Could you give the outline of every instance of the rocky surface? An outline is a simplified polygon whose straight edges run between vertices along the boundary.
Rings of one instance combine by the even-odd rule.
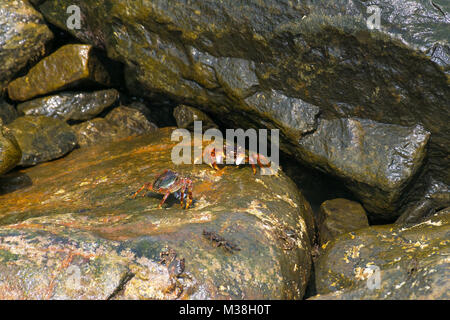
[[[353,118],[349,119],[322,120],[317,130],[299,141],[299,156],[307,162],[313,163],[316,168],[343,178],[347,186],[360,199],[364,206],[375,218],[388,220],[398,214],[395,210],[401,203],[401,197],[403,192],[422,165],[426,154],[426,147],[430,134],[419,125],[411,127],[378,123],[370,120]]]
[[[40,165],[0,178],[0,298],[58,298],[173,299],[177,297],[195,299],[215,298],[224,299],[298,299],[303,296],[310,270],[310,240],[307,226],[311,225],[312,213],[309,204],[297,190],[295,185],[282,173],[272,176],[253,175],[250,167],[237,168],[230,166],[218,173],[206,165],[183,165],[175,167],[170,160],[171,148],[176,144],[170,140],[171,129],[164,129],[149,135],[90,148],[74,150],[71,154],[48,165]],[[179,201],[171,195],[162,209],[157,209],[162,196],[148,193],[146,197],[130,197],[144,182],[153,181],[163,170],[169,168],[192,178],[194,184],[192,209],[180,209]],[[168,247],[177,254],[168,259]],[[175,267],[184,259],[185,269]],[[204,231],[214,233],[215,237],[204,236]],[[23,176],[27,176],[30,183],[23,183]],[[118,293],[119,282],[124,289]],[[161,257],[168,263],[161,263]]]
[[[402,213],[395,223],[401,225],[409,225],[417,223],[429,216],[446,207],[450,207],[450,190],[449,186],[437,181],[428,181],[428,186],[430,186],[424,193],[424,197],[418,200],[409,202],[403,209]]]
[[[81,146],[87,146],[105,143],[117,140],[126,137],[147,134],[157,131],[157,127],[154,123],[150,122],[146,116],[135,107],[121,106],[111,111],[105,118],[97,118],[78,124],[72,126],[72,129],[76,132],[78,144]]]
[[[314,298],[323,299],[449,299],[450,285],[450,210],[432,216],[421,223],[408,227],[401,227],[393,225],[377,226],[359,230],[345,234],[323,246],[324,250],[315,265],[316,271],[315,277],[317,290],[320,295]]]
[[[448,154],[450,145],[448,132],[450,91],[448,83],[449,56],[447,7],[439,1],[342,1],[338,0],[306,2],[265,0],[253,0],[245,2],[210,0],[193,0],[187,7],[184,1],[174,1],[169,7],[164,0],[154,0],[135,4],[113,1],[95,0],[88,5],[80,0],[47,0],[40,8],[47,20],[65,29],[65,9],[69,3],[79,5],[84,13],[82,30],[69,31],[78,38],[105,49],[109,57],[125,62],[129,89],[136,94],[154,98],[161,94],[177,101],[201,108],[210,115],[236,127],[276,127],[282,129],[284,150],[288,150],[297,145],[299,138],[315,130],[315,119],[320,107],[321,117],[325,119],[357,117],[384,123],[412,126],[421,123],[433,136],[430,142],[430,170],[446,184],[450,183]],[[370,18],[369,5],[377,5],[381,11],[381,24],[379,30],[369,30],[367,22]],[[369,210],[384,211],[384,204],[372,204]],[[378,188],[379,179],[375,178],[371,185]],[[372,172],[365,172],[366,179],[372,176]],[[339,167],[334,174],[339,174]]]
[[[195,108],[185,105],[179,105],[173,110],[173,115],[176,121],[178,127],[190,130],[190,131],[194,131],[194,121],[201,121],[203,130],[206,130],[212,128],[217,128],[217,126],[214,122],[208,115],[201,111]]]
[[[43,59],[33,67],[29,71],[25,76],[16,79],[8,85],[8,92],[10,99],[18,101],[24,101],[35,97],[44,95],[69,88],[92,85],[99,85],[110,86],[113,82],[111,76],[96,54],[92,46],[88,45],[74,44],[69,44],[60,48],[56,51]]]
[[[119,92],[113,89],[90,92],[66,92],[55,95],[35,99],[20,104],[16,107],[20,113],[27,115],[40,115],[57,118],[65,121],[70,120],[90,120],[115,103],[119,97]]]
[[[119,128],[120,131],[129,136],[134,135],[140,135],[156,131],[158,127],[153,123],[147,120],[144,114],[137,110],[136,109],[124,106],[119,106],[106,115],[105,120]]]
[[[13,168],[18,164],[21,159],[22,154],[19,146],[16,140],[9,130],[3,126],[0,119],[0,175],[4,174]]]
[[[364,228],[369,227],[369,222],[365,210],[359,203],[345,199],[333,199],[324,202],[320,208],[319,216],[317,220],[318,227],[319,243],[322,245],[342,234],[352,231]]]
[[[25,0],[2,0],[0,6],[0,96],[10,80],[23,68],[29,63],[35,60],[46,53],[45,46],[53,37],[53,35],[44,21],[42,15],[37,11]]]
[[[119,128],[103,118],[97,118],[78,124],[70,126],[76,133],[78,145],[82,147],[93,145],[100,145],[104,143],[110,142],[125,137],[119,132]]]
[[[26,166],[33,165],[58,158],[73,150],[76,145],[76,136],[73,130],[64,122],[58,119],[42,116],[24,116],[18,118],[6,126],[8,128],[17,141],[23,154],[19,165]]]
[[[17,118],[18,114],[16,109],[11,105],[6,102],[0,98],[0,118],[3,124],[7,124],[11,122],[15,119]]]

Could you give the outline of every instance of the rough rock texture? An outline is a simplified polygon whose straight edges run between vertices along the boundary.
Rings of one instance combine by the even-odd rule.
[[[43,116],[24,116],[18,118],[7,126],[17,141],[22,151],[22,158],[19,164],[25,166],[33,165],[58,158],[70,152],[76,145],[76,136],[73,130],[64,122],[60,120]]]
[[[334,199],[326,201],[321,205],[318,219],[317,219],[319,238],[320,245],[322,245],[342,234],[352,231],[364,228],[369,227],[368,219],[365,211],[359,203],[345,199]]]
[[[315,265],[316,286],[319,294],[324,295],[314,298],[334,299],[449,299],[450,285],[450,210],[436,215],[419,224],[408,227],[399,227],[391,225],[372,227],[348,233],[328,243]],[[377,266],[379,271],[375,271]]]
[[[26,115],[40,115],[57,118],[65,121],[70,120],[90,120],[115,103],[119,97],[119,92],[113,88],[108,90],[104,90],[92,92],[67,92],[36,99],[22,103],[17,106],[18,111]]]
[[[193,131],[194,129],[194,121],[202,121],[202,127],[204,131],[210,128],[217,128],[217,126],[211,118],[203,112],[198,109],[189,106],[183,105],[178,105],[174,110],[173,115],[176,121],[179,128],[184,128]]]
[[[45,23],[41,14],[34,9],[27,1],[21,0],[2,0],[0,4],[0,97],[2,94],[3,89],[14,76],[31,61],[34,61],[45,53],[45,46],[47,42],[53,38],[53,35]]]
[[[246,1],[192,0],[187,6],[185,1],[148,0],[135,3],[119,1],[94,0],[88,3],[80,0],[48,0],[40,8],[47,20],[65,29],[66,8],[69,3],[79,5],[83,12],[83,29],[71,31],[78,38],[105,49],[109,57],[125,63],[129,89],[137,95],[155,98],[162,94],[182,103],[198,107],[228,125],[243,128],[281,128],[284,151],[292,151],[300,138],[315,130],[319,108],[323,119],[351,117],[365,118],[384,123],[412,126],[422,123],[425,129],[433,134],[430,144],[430,167],[443,182],[450,184],[449,110],[450,90],[448,83],[449,60],[447,7],[440,1],[376,1],[344,0],[320,1],[252,0]],[[372,4],[381,8],[381,30],[369,30],[367,24],[369,19],[368,8]],[[368,172],[365,176],[372,188],[379,187],[380,177]],[[383,211],[386,204],[371,202],[369,210]],[[382,186],[381,194],[386,192],[385,187],[392,186],[390,182]],[[388,175],[382,178],[387,182],[392,177]],[[342,175],[339,167],[334,174]],[[300,157],[301,152],[291,152]]]
[[[84,146],[97,145],[117,140],[126,137],[147,134],[157,131],[157,126],[153,123],[149,121],[145,115],[136,108],[139,107],[135,105],[134,107],[122,106],[116,108],[109,113],[106,118],[97,118],[74,125],[72,127],[76,133],[79,146]]]
[[[110,112],[105,118],[105,120],[119,128],[120,132],[121,131],[129,136],[134,135],[140,135],[156,131],[158,128],[155,124],[147,120],[144,114],[136,109],[123,106],[119,106]]]
[[[0,298],[79,298],[88,297],[105,298],[112,294],[123,278],[123,290],[112,296],[117,299],[138,298],[174,299],[180,291],[170,287],[174,284],[183,289],[180,298],[201,299],[213,298],[224,299],[298,299],[302,297],[309,277],[310,261],[310,241],[308,231],[312,217],[311,207],[296,188],[295,184],[281,172],[272,176],[253,175],[250,167],[237,168],[230,166],[218,173],[206,165],[182,165],[175,167],[171,161],[171,148],[176,145],[170,138],[172,129],[162,129],[151,135],[128,139],[107,145],[75,150],[69,155],[53,162],[51,166],[43,164],[0,178]],[[179,200],[171,196],[161,210],[157,208],[162,196],[149,194],[133,199],[129,196],[145,182],[150,181],[168,167],[192,178],[194,183],[194,207],[180,210]],[[159,263],[166,246],[176,251],[179,260],[185,258],[185,272],[181,275]],[[239,249],[230,251],[202,235],[203,231],[214,232]]]
[[[422,165],[426,152],[426,147],[430,134],[419,125],[411,127],[378,123],[370,120],[353,118],[347,119],[322,120],[318,128],[314,133],[303,138],[299,143],[299,156],[319,169],[344,179],[348,188],[356,194],[365,206],[375,217],[388,219],[398,214],[395,210],[400,204],[402,193]]]
[[[91,120],[78,124],[71,126],[77,135],[77,139],[78,145],[82,147],[86,146],[95,145],[100,145],[104,143],[110,142],[124,137],[129,135],[121,133],[119,128],[103,118],[96,118]]]
[[[13,168],[18,164],[21,159],[22,154],[19,146],[16,140],[9,130],[2,125],[0,119],[0,175],[4,174]]]
[[[432,186],[425,191],[424,197],[416,201],[410,202],[404,209],[402,213],[395,223],[400,225],[405,224],[412,224],[417,223],[428,216],[432,215],[436,212],[442,209],[450,206],[450,188],[449,186],[437,181],[429,181],[427,185]]]
[[[15,119],[17,118],[18,114],[16,109],[11,105],[7,103],[3,100],[0,97],[0,118],[3,124],[7,124],[11,122]]]
[[[8,85],[8,93],[11,100],[22,101],[28,100],[34,97],[48,94],[57,91],[80,86],[92,85],[92,84],[108,86],[112,84],[113,80],[108,72],[95,53],[92,46],[88,45],[74,44],[70,44],[62,47],[50,55],[42,60],[29,70],[28,74],[13,81]]]

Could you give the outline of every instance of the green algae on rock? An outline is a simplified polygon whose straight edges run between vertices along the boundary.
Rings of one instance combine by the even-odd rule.
[[[381,219],[390,220],[398,214],[396,210],[400,204],[402,194],[423,163],[426,153],[426,147],[430,134],[419,125],[412,127],[405,127],[397,125],[379,123],[371,120],[352,118],[348,119],[321,120],[318,130],[299,141],[298,153],[300,157],[318,169],[344,179],[347,187],[355,193],[372,216]]]
[[[1,291],[4,298],[12,293],[6,286],[14,287],[14,297],[79,298],[89,296],[102,298],[110,294],[119,279],[129,279],[123,283],[123,290],[114,295],[113,299],[175,299],[178,295],[170,289],[176,280],[182,289],[180,299],[301,299],[304,293],[311,268],[309,228],[306,222],[312,219],[312,209],[292,181],[281,172],[272,176],[254,175],[250,167],[228,166],[218,173],[206,165],[174,165],[171,160],[171,150],[177,143],[170,140],[173,129],[161,129],[152,134],[75,150],[64,158],[53,161],[51,165],[43,164],[19,171],[21,175],[26,175],[32,182],[28,187],[9,189],[8,179],[17,179],[11,173],[0,179],[4,195],[0,195],[0,239],[8,238],[15,241],[0,242],[0,268],[3,279]],[[149,193],[144,197],[131,198],[131,194],[145,182],[150,182],[165,169],[175,170],[194,180],[194,206],[186,210],[180,208],[179,201],[171,196],[161,210],[157,208],[162,197]],[[185,258],[185,269],[183,278],[173,279],[165,266],[160,263],[160,254],[168,247],[176,251],[179,258]],[[215,246],[202,235],[204,230],[217,233],[242,249],[232,253]],[[79,269],[80,280],[78,290],[73,289],[73,278],[66,276]],[[15,277],[19,271],[24,275],[19,282]]]
[[[8,85],[8,92],[10,99],[18,101],[24,101],[35,97],[45,95],[57,91],[84,85],[94,84],[104,86],[110,86],[113,81],[112,77],[96,55],[91,45],[73,44],[69,44],[60,48],[56,51],[43,59],[30,69],[27,75],[16,79]]]
[[[450,249],[450,210],[441,214],[437,214],[417,225],[406,227],[391,225],[370,227],[345,234],[323,246],[324,250],[315,265],[316,271],[315,275],[317,291],[320,295],[313,298],[322,299],[449,299],[450,285],[450,263],[449,259]]]
[[[26,166],[33,165],[58,158],[66,154],[75,148],[76,144],[76,136],[73,130],[64,122],[58,119],[42,116],[24,116],[18,118],[6,126],[16,139],[22,152],[22,157],[18,165]]]
[[[105,109],[113,105],[119,97],[119,92],[113,89],[90,92],[65,92],[55,95],[38,98],[20,104],[16,107],[20,113],[27,115],[40,115],[57,118],[65,121],[70,120],[90,120],[99,114]]]
[[[335,199],[331,200],[328,200],[322,203],[317,221],[320,245],[322,245],[342,234],[352,231],[364,228],[369,227],[368,219],[365,211],[359,203],[345,199]]]
[[[10,131],[10,130],[3,126],[0,118],[0,175],[4,174],[16,166],[20,162],[22,155],[21,150],[15,138]]]
[[[1,97],[3,89],[16,74],[30,62],[35,60],[45,54],[45,46],[54,36],[45,23],[42,15],[31,6],[27,1],[21,0],[2,0],[0,4],[0,94]]]

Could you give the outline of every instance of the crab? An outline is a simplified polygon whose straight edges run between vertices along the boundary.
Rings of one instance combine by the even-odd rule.
[[[269,164],[269,160],[263,155],[259,153],[252,153],[249,155],[240,148],[239,149],[236,145],[232,147],[231,145],[225,143],[224,150],[217,150],[213,147],[204,149],[202,156],[206,160],[207,164],[211,166],[215,170],[219,171],[220,169],[217,164],[219,163],[223,163],[226,157],[233,157],[235,160],[235,164],[239,166],[240,165],[247,162],[251,164],[254,175],[257,171],[256,167],[256,163],[262,170],[264,168],[272,171]]]
[[[165,169],[163,173],[158,176],[153,183],[146,183],[143,185],[132,195],[133,200],[139,193],[145,189],[160,194],[164,194],[164,196],[158,207],[161,208],[164,203],[169,195],[173,193],[179,192],[181,193],[180,202],[182,209],[184,205],[185,193],[187,191],[187,196],[185,208],[187,210],[192,203],[193,199],[192,194],[193,184],[192,180],[186,177],[181,176],[179,173],[168,169]],[[145,196],[145,193],[142,195]]]
[[[160,264],[166,266],[169,274],[171,285],[165,289],[165,293],[172,294],[170,293],[175,293],[177,299],[181,296],[184,291],[183,285],[180,281],[180,279],[185,278],[191,279],[189,275],[185,274],[185,258],[179,259],[177,258],[177,254],[175,250],[171,248],[167,247],[164,251],[160,252]]]

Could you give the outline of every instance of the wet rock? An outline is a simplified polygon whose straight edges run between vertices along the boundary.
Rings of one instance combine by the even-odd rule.
[[[103,143],[110,142],[123,137],[128,136],[125,132],[120,132],[119,128],[103,118],[96,118],[91,120],[72,126],[72,128],[75,132],[77,136],[78,145],[83,147],[97,144],[98,145]]]
[[[118,1],[93,0],[89,4],[81,0],[49,0],[39,7],[47,19],[61,28],[66,29],[66,7],[70,4],[78,4],[84,13],[82,30],[68,30],[78,38],[106,49],[108,56],[125,63],[129,89],[137,95],[151,98],[158,94],[163,94],[178,102],[198,107],[210,115],[236,127],[277,128],[283,130],[283,147],[290,150],[302,132],[295,132],[295,123],[303,120],[303,114],[297,111],[303,105],[318,106],[324,119],[356,117],[405,126],[413,126],[420,123],[433,135],[430,145],[430,171],[446,183],[450,185],[450,163],[447,156],[450,152],[448,129],[450,90],[448,83],[448,19],[445,6],[434,1],[390,1],[386,0],[366,1],[297,1],[251,0],[247,2],[210,0],[193,0],[188,7],[184,1],[173,1],[169,7],[165,1],[152,0],[137,4]],[[369,29],[367,22],[371,15],[368,8],[373,5],[379,6],[381,15],[380,29]],[[270,102],[276,98],[254,100],[275,94],[288,103],[277,104]],[[314,124],[309,122],[306,131],[314,130]],[[296,103],[287,102],[294,99]]]
[[[327,244],[316,264],[316,286],[319,294],[318,299],[448,299],[450,290],[450,271],[448,261],[448,256],[450,252],[450,211],[431,217],[422,223],[409,227],[400,227],[393,225],[379,226],[358,230],[341,236]]]
[[[92,92],[67,92],[36,99],[19,104],[17,108],[20,113],[27,115],[40,115],[57,118],[65,121],[70,120],[90,120],[115,103],[119,96],[119,92],[113,88],[108,90],[104,90]]]
[[[53,299],[64,297],[79,299],[86,297],[125,299],[276,299],[298,299],[302,297],[308,280],[311,263],[308,228],[305,221],[311,220],[311,208],[291,180],[282,173],[271,176],[253,175],[250,166],[239,168],[230,166],[218,173],[206,165],[174,165],[171,161],[171,150],[177,143],[170,141],[173,128],[159,130],[151,135],[132,138],[105,145],[77,149],[66,157],[53,161],[51,166],[43,164],[20,171],[33,182],[28,187],[0,194],[0,291],[3,298],[43,297]],[[144,197],[130,198],[144,182],[153,181],[165,168],[174,170],[193,179],[193,206],[187,210],[180,208],[179,197],[170,196],[162,209],[157,208],[163,196],[146,192]],[[203,235],[205,230],[216,234],[239,250],[228,250],[226,245],[217,245]],[[176,252],[176,258],[167,263],[167,251]],[[0,182],[4,187],[12,176],[6,175]],[[122,290],[117,290],[119,281],[123,280]],[[80,275],[77,283],[71,274]]]
[[[425,193],[424,197],[416,201],[412,201],[406,205],[400,216],[395,223],[401,225],[405,224],[408,225],[418,223],[425,218],[432,215],[438,211],[446,207],[450,207],[450,188],[446,185],[437,181],[430,180],[428,184],[428,188]]]
[[[321,205],[318,220],[319,243],[322,245],[342,234],[352,231],[364,228],[369,227],[369,223],[364,209],[359,203],[345,199],[335,199],[326,201]]]
[[[91,85],[97,85],[110,86],[113,80],[108,72],[94,52],[93,47],[89,45],[74,44],[70,44],[62,47],[41,61],[31,68],[27,75],[14,80],[8,86],[8,92],[10,99],[18,101],[25,101],[37,96],[45,95],[53,92],[76,87]]]
[[[369,120],[353,118],[348,119],[322,120],[317,130],[299,141],[299,155],[305,162],[314,164],[316,168],[344,179],[348,188],[356,194],[370,214],[376,218],[389,220],[397,214],[396,210],[400,204],[401,197],[403,192],[422,164],[426,153],[426,147],[430,134],[419,125],[412,127],[406,127],[380,123]]]
[[[118,127],[120,131],[129,136],[134,135],[140,135],[156,131],[158,127],[153,123],[147,120],[147,118],[139,111],[133,108],[128,107],[124,106],[119,106],[110,112],[105,118],[109,123]]]
[[[179,128],[184,128],[194,132],[194,121],[202,121],[202,128],[205,130],[212,128],[217,128],[217,126],[211,118],[203,112],[195,108],[189,106],[183,105],[178,105],[174,110],[173,114]]]
[[[70,152],[76,145],[76,136],[72,129],[64,122],[60,120],[43,116],[24,116],[18,118],[8,125],[6,125],[16,139],[22,151],[22,158],[18,165],[26,166],[33,165],[58,158]]]
[[[21,0],[3,0],[0,5],[0,97],[4,88],[15,75],[30,62],[45,54],[45,44],[52,39],[53,35],[45,23],[42,15],[33,8],[27,1]]]
[[[0,98],[0,118],[3,123],[3,124],[7,124],[13,121],[13,120],[17,118],[18,114],[16,109],[11,105],[5,102],[5,101]]]
[[[16,140],[9,130],[3,126],[0,118],[0,175],[4,174],[13,168],[18,164],[21,159],[22,154],[19,146]]]

